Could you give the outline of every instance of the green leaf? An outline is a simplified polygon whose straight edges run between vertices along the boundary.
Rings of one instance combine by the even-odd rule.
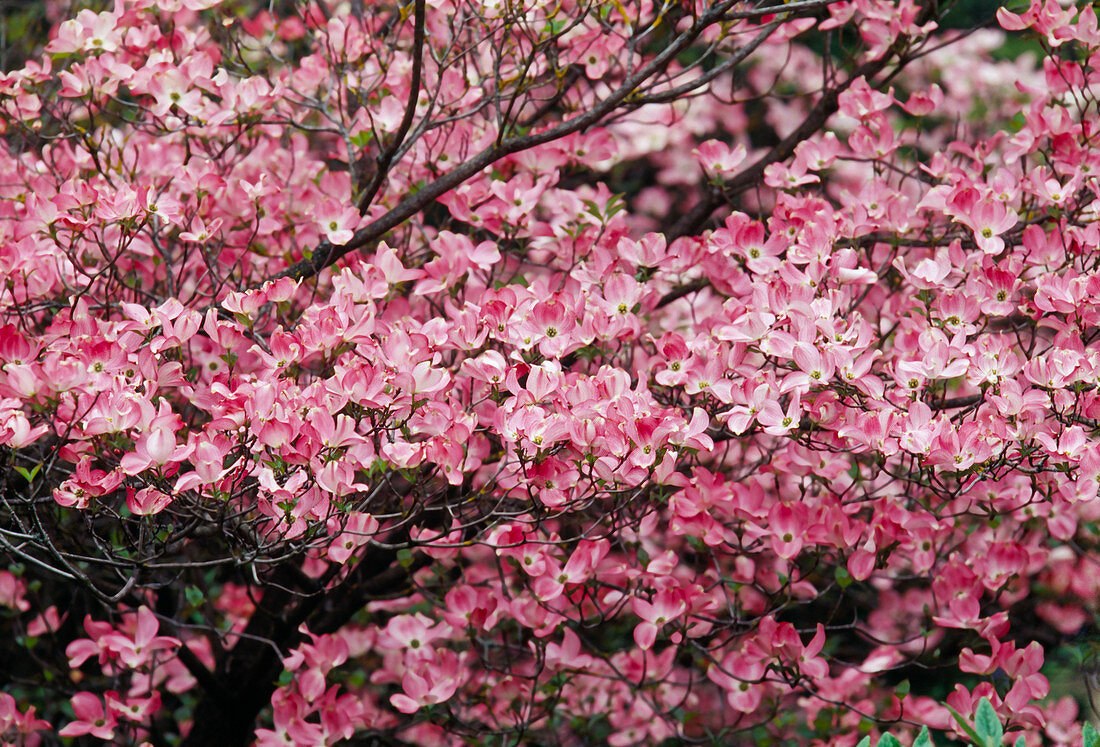
[[[898,698],[901,699],[908,695],[912,686],[907,678],[900,683],[895,689],[895,693]]]
[[[1000,747],[1003,743],[1003,728],[1000,720],[992,706],[987,698],[982,698],[978,705],[975,716],[975,727],[982,739],[982,743],[987,747]]]
[[[1100,747],[1100,735],[1091,723],[1086,722],[1082,730],[1083,736],[1083,747]]]
[[[1026,747],[1026,741],[1024,735],[1021,734],[1017,739],[1015,743],[1014,747]]]
[[[979,745],[984,745],[983,739],[965,719],[950,705],[944,704],[960,727],[970,738],[973,742]]]
[[[871,739],[870,736],[865,736],[855,747],[870,747],[871,743]]]
[[[204,593],[198,588],[194,586],[188,586],[185,590],[185,596],[188,602],[192,606],[200,606],[204,599]]]
[[[397,560],[403,568],[409,568],[413,563],[413,554],[411,550],[407,548],[403,548],[397,551]]]
[[[913,743],[912,747],[934,747],[934,744],[930,736],[929,731],[927,726],[923,726],[915,741]]]
[[[893,736],[890,732],[886,732],[879,739],[877,747],[901,747],[901,744],[897,738]]]
[[[32,483],[39,472],[42,466],[40,462],[30,471],[22,467],[16,466],[14,468],[28,483]]]
[[[842,589],[846,588],[852,584],[853,579],[849,572],[842,566],[837,566],[834,573],[834,576],[839,587]]]

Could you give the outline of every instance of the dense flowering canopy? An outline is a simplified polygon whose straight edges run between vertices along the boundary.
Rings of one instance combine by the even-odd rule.
[[[925,0],[621,0],[441,0],[263,3],[229,0],[126,0],[88,5],[53,0],[48,38],[0,75],[0,443],[6,466],[0,511],[1,738],[30,744],[47,734],[129,743],[328,745],[354,736],[431,744],[489,739],[568,744],[856,742],[871,730],[915,734],[922,726],[958,734],[986,697],[1014,740],[1071,744],[1082,737],[1075,701],[1049,698],[1043,651],[1091,627],[1100,598],[1100,144],[1100,34],[1094,9],[1040,0],[969,30]]]

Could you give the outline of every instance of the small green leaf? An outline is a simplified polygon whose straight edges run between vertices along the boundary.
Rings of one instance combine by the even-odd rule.
[[[901,699],[907,696],[910,691],[911,685],[908,679],[904,679],[895,689],[895,693],[898,698]]]
[[[198,588],[194,586],[188,586],[185,590],[185,596],[188,602],[192,606],[198,606],[204,601],[204,593]]]
[[[923,726],[912,746],[913,747],[934,747],[934,743],[931,739],[928,728],[927,726]]]
[[[409,568],[413,562],[413,554],[411,550],[407,548],[403,548],[397,551],[397,560],[403,568]]]
[[[29,471],[22,467],[16,466],[14,468],[28,483],[32,483],[39,472],[43,464],[39,463],[33,469]]]
[[[851,585],[853,581],[853,579],[849,572],[842,566],[837,566],[834,573],[834,576],[839,587],[843,589]]]
[[[977,707],[975,717],[975,727],[982,739],[982,743],[987,747],[1000,747],[1003,743],[1003,728],[1000,720],[992,706],[987,698],[982,698]]]
[[[1100,747],[1100,735],[1092,724],[1088,722],[1086,722],[1082,730],[1083,736],[1083,747]]]
[[[870,736],[865,736],[855,747],[870,747],[871,743],[871,739]]]
[[[944,704],[960,727],[970,738],[975,744],[984,745],[984,741],[964,717],[962,717],[951,705]]]
[[[877,747],[901,747],[901,744],[897,738],[893,736],[890,732],[886,732],[879,739]]]
[[[1021,734],[1017,739],[1013,747],[1026,747],[1026,741],[1024,735]]]

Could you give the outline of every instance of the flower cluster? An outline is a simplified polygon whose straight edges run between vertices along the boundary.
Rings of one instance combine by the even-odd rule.
[[[1050,647],[1088,631],[1100,606],[1097,530],[1100,514],[1100,153],[1096,144],[1097,16],[1046,0],[996,18],[1044,54],[1004,61],[1002,32],[941,32],[935,8],[906,0],[828,0],[760,7],[724,2],[506,2],[310,3],[295,10],[214,0],[119,0],[108,10],[74,8],[0,84],[0,451],[7,464],[0,503],[0,628],[14,688],[0,697],[0,742],[34,744],[41,732],[106,741],[323,745],[357,737],[458,745],[473,734],[627,745],[675,740],[827,740],[852,745],[866,730],[942,730],[964,739],[974,714],[990,710],[1029,743],[1079,741],[1078,709],[1046,680]],[[834,29],[853,50],[834,59]]]

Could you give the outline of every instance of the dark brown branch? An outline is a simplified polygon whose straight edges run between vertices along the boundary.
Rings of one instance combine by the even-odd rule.
[[[392,164],[393,160],[409,131],[413,122],[421,88],[423,63],[423,53],[425,42],[425,0],[415,0],[414,13],[413,65],[411,75],[409,96],[401,123],[387,146],[377,158],[373,177],[364,190],[357,203],[360,214],[364,213],[380,189]]]
[[[196,680],[205,692],[214,697],[221,698],[226,697],[227,693],[221,683],[198,658],[185,642],[177,650],[177,656],[187,670]]]
[[[655,309],[662,308],[684,297],[709,286],[709,281],[705,278],[701,278],[677,287],[667,293],[660,298],[656,304]]]
[[[725,202],[760,183],[766,168],[771,164],[783,161],[792,156],[797,146],[820,130],[839,107],[839,96],[861,77],[870,78],[882,71],[905,46],[907,40],[899,39],[882,57],[864,64],[843,82],[827,90],[800,125],[759,160],[723,184],[719,189],[709,190],[704,196],[669,232],[670,239],[696,233],[705,223],[713,212]]]
[[[192,729],[183,742],[183,746],[243,745],[251,742],[257,714],[269,704],[282,668],[282,658],[304,639],[299,627],[304,623],[315,633],[332,632],[345,624],[370,601],[390,597],[410,587],[412,574],[432,562],[428,556],[418,552],[406,567],[399,562],[397,551],[371,548],[355,567],[347,581],[318,593],[303,597],[286,590],[285,586],[294,584],[286,565],[276,570],[278,585],[269,584],[237,643],[220,662],[212,679],[232,684],[232,690],[204,685],[206,692],[196,708]]]
[[[701,16],[649,62],[624,80],[617,90],[584,113],[541,132],[507,139],[489,147],[406,199],[371,224],[359,230],[347,244],[336,246],[323,241],[309,259],[302,260],[275,276],[302,279],[313,276],[353,251],[375,246],[381,238],[446,193],[503,157],[560,139],[593,126],[616,110],[645,82],[663,70],[709,26],[741,14],[728,12],[737,0],[725,0]],[[752,13],[758,16],[767,9],[756,9]],[[825,0],[813,0],[815,4],[826,5]],[[771,11],[786,10],[775,6]]]
[[[908,42],[908,38],[899,38],[882,57],[864,64],[843,82],[827,91],[797,128],[756,162],[720,186],[706,191],[702,199],[677,222],[667,233],[670,240],[698,232],[716,209],[734,197],[760,183],[766,168],[773,163],[783,161],[792,156],[797,146],[817,132],[839,108],[839,96],[861,77],[869,78],[884,70],[896,54],[900,56]],[[658,303],[657,309],[707,286],[707,281],[703,280],[680,286],[664,296]]]
[[[560,81],[558,90],[538,107],[532,114],[520,121],[520,127],[528,127],[537,123],[556,106],[560,103],[580,78],[583,70],[582,66],[576,64],[569,67],[567,71]]]
[[[655,103],[665,103],[674,101],[708,84],[743,61],[763,43],[782,22],[777,20],[767,25],[750,41],[738,50],[726,60],[712,69],[692,80],[677,86],[650,95],[633,98],[630,103],[634,107]]]
[[[927,403],[931,409],[935,411],[944,410],[966,408],[979,404],[984,401],[984,397],[981,393],[977,394],[947,399],[937,402],[931,402]]]

